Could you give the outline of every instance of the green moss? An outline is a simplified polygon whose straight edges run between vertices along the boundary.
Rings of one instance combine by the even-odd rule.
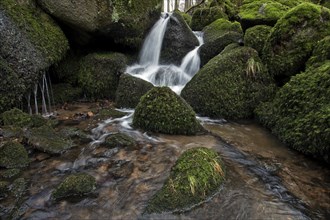
[[[149,131],[172,134],[189,134],[187,135],[195,134],[203,129],[196,119],[195,113],[189,105],[180,97],[167,87],[155,87],[144,95],[141,99],[135,110],[133,121],[133,126]]]
[[[259,103],[272,97],[275,87],[269,74],[259,58],[257,53],[254,49],[247,47],[234,47],[230,50],[225,49],[225,51],[215,57],[206,64],[192,79],[181,92],[181,96],[190,104],[197,113],[210,117],[232,119],[244,119],[253,117],[253,111]]]
[[[9,182],[5,181],[0,181],[0,199],[6,197],[7,195],[9,186]]]
[[[87,194],[92,192],[96,187],[96,182],[94,177],[87,174],[81,173],[79,174],[74,174],[69,176],[53,191],[52,196],[55,200],[56,200],[73,196],[84,196]]]
[[[14,197],[18,198],[18,199],[22,197],[26,191],[27,183],[25,179],[23,178],[19,178],[15,180],[14,181],[10,187],[10,192]]]
[[[82,97],[83,92],[81,88],[77,87],[73,87],[69,84],[63,83],[61,84],[56,84],[52,85],[53,92],[54,96],[54,100],[55,104],[63,104],[69,102],[77,101],[78,99]]]
[[[13,109],[2,113],[1,117],[4,125],[11,125],[19,127],[24,127],[31,126],[33,123],[30,115],[21,111],[20,109],[15,108]]]
[[[250,47],[255,48],[253,49],[257,50],[259,55],[262,55],[262,51],[268,36],[270,34],[272,27],[264,25],[258,25],[247,29],[244,36],[244,45]]]
[[[52,64],[60,61],[63,57],[68,48],[68,42],[64,34],[57,24],[51,19],[48,15],[37,8],[27,4],[18,3],[17,1],[13,0],[1,0],[0,4],[0,8],[3,8],[10,17],[14,20],[18,27],[28,35],[31,41],[44,55],[48,63]]]
[[[128,74],[122,74],[120,78],[119,84],[116,93],[116,99],[115,99],[117,108],[118,107],[125,108],[135,108],[136,106],[139,102],[141,97],[147,92],[154,87],[153,86],[152,84],[142,79],[138,78],[135,77]]]
[[[5,179],[10,179],[16,177],[20,174],[21,170],[17,168],[13,168],[11,169],[7,169],[0,171],[0,176]]]
[[[99,111],[95,117],[96,120],[103,120],[111,118],[119,118],[124,116],[128,114],[127,113],[119,111],[113,108],[106,108],[99,110]]]
[[[54,78],[63,83],[72,85],[73,86],[77,86],[78,82],[78,76],[80,65],[80,60],[83,58],[80,56],[75,54],[71,51],[61,62],[54,66],[53,66],[51,70],[53,74],[52,78]]]
[[[311,154],[315,156],[329,161],[330,151],[330,147],[328,143],[330,143],[330,92],[329,88],[330,84],[330,61],[328,60],[317,68],[311,68],[307,71],[291,78],[289,82],[280,89],[272,102],[265,103],[258,107],[256,111],[259,121],[265,125],[285,143],[289,146],[299,151],[307,154]]]
[[[203,29],[203,32],[205,32],[204,37],[206,42],[211,42],[215,40],[220,36],[228,32],[233,32],[242,33],[242,29],[240,23],[236,22],[231,22],[225,19],[218,19],[216,20],[207,26]]]
[[[328,36],[324,38],[317,43],[313,51],[313,54],[309,59],[306,65],[309,68],[314,68],[318,67],[324,63],[324,61],[329,60],[330,60],[330,36]]]
[[[175,13],[179,13],[187,24],[190,25],[192,18],[192,16],[190,14],[182,12],[178,10],[176,10]]]
[[[223,9],[224,11],[228,16],[230,20],[237,20],[238,9],[237,5],[236,5],[230,0],[214,0],[210,3],[210,7],[219,7]]]
[[[204,27],[208,25],[214,21],[221,18],[228,19],[228,17],[225,13],[222,8],[218,7],[214,7],[210,8],[200,8],[195,11],[192,16],[192,21],[191,19],[190,27],[195,31],[201,31]]]
[[[109,98],[114,99],[116,90],[119,82],[120,75],[125,71],[127,59],[123,54],[117,53],[95,53],[88,55],[82,59],[79,71],[78,82],[79,87],[82,88],[86,96],[94,99]]]
[[[59,131],[60,135],[64,137],[73,139],[79,143],[88,143],[92,140],[90,136],[83,131],[78,128],[72,127],[66,127],[62,129],[61,128],[60,133]]]
[[[29,163],[28,153],[27,152],[24,147],[20,144],[15,142],[8,142],[1,146],[0,147],[0,167],[11,168],[20,168],[27,167]]]
[[[182,211],[204,201],[218,191],[222,182],[224,181],[225,176],[225,172],[223,164],[217,153],[213,150],[202,147],[186,150],[180,157],[171,171],[169,178],[160,191],[156,193],[149,203],[146,209],[147,213],[170,211]]]
[[[323,7],[309,3],[303,3],[292,9],[287,13],[277,22],[267,40],[263,52],[263,59],[271,74],[280,78],[289,77],[298,73],[304,69],[305,64],[313,50],[315,43],[330,34],[330,10],[324,7]]]
[[[106,138],[104,143],[101,145],[103,145],[109,148],[117,148],[115,147],[124,148],[122,147],[134,148],[137,144],[134,139],[127,135],[122,133],[114,133],[116,134],[112,134]]]

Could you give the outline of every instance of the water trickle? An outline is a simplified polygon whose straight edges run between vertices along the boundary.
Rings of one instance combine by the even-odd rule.
[[[203,42],[203,32],[194,32],[195,35],[199,42],[199,46],[194,49],[187,54],[182,60],[180,67],[172,64],[168,65],[159,65],[159,59],[160,55],[163,41],[167,25],[171,16],[166,14],[166,17],[161,17],[158,21],[154,26],[144,42],[140,55],[139,63],[131,66],[127,67],[126,72],[136,77],[138,77],[152,83],[153,85],[158,86],[166,86],[170,87],[173,91],[179,94],[188,81],[189,82],[193,76],[197,73],[200,68],[200,64],[199,49]]]

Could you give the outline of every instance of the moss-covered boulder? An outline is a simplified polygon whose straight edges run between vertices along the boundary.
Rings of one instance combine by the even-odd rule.
[[[5,181],[0,181],[0,199],[7,197],[9,186],[10,185],[9,182]]]
[[[0,177],[4,179],[11,179],[19,176],[21,172],[21,169],[19,168],[13,168],[9,169],[5,169],[0,171]]]
[[[317,5],[309,3],[303,3],[293,8],[278,21],[272,30],[266,42],[263,52],[263,60],[267,65],[269,70],[272,75],[276,76],[278,82],[281,83],[285,82],[290,77],[305,69],[305,64],[312,52],[316,42],[322,39],[326,36],[330,35],[330,9]]]
[[[18,127],[25,127],[30,126],[33,124],[32,119],[30,115],[21,111],[20,109],[14,108],[1,114],[1,119],[2,123],[6,126],[8,125],[12,125]]]
[[[54,103],[57,104],[63,104],[69,102],[77,101],[78,99],[82,97],[83,91],[82,89],[78,87],[74,87],[69,84],[65,83],[61,83],[59,84],[53,84],[52,87],[53,92],[54,96],[53,95]]]
[[[161,0],[147,0],[143,1],[137,0],[99,0],[79,1],[63,0],[59,1],[47,0],[38,0],[38,4],[50,14],[69,26],[71,35],[77,32],[81,32],[80,36],[76,36],[75,40],[80,41],[79,37],[88,34],[90,38],[99,35],[104,36],[110,41],[129,47],[138,49],[142,42],[145,33],[159,17],[161,8]]]
[[[201,66],[205,65],[208,61],[217,55],[228,45],[232,43],[238,42],[243,39],[243,33],[239,22],[231,22],[225,19],[218,19],[207,26],[203,29],[204,35],[204,43],[201,47],[200,50]]]
[[[226,13],[224,12],[223,8],[219,7],[212,7],[210,8],[206,7],[204,8],[200,8],[196,9],[192,16],[192,19],[190,25],[193,31],[200,31],[206,26],[210,24],[214,21],[221,18],[226,19],[228,19],[228,17]]]
[[[212,7],[218,7],[222,9],[228,16],[229,19],[232,20],[238,20],[238,15],[237,17],[239,4],[232,0],[212,0],[209,6]]]
[[[284,85],[277,93],[273,101],[265,103],[258,107],[256,111],[259,121],[269,128],[287,145],[303,153],[313,155],[318,158],[323,159],[330,162],[330,110],[330,61],[328,60],[317,68],[311,68],[307,71],[292,77],[289,82]]]
[[[330,36],[327,36],[318,42],[315,47],[312,55],[309,59],[306,65],[308,69],[309,68],[315,68],[321,66],[326,60],[330,60]]]
[[[125,71],[127,59],[124,54],[118,53],[92,53],[82,58],[78,75],[78,84],[85,94],[88,97],[96,99],[107,98],[114,99],[116,90],[119,82],[120,75]]]
[[[116,99],[115,97],[116,106],[122,108],[135,108],[136,106],[139,102],[141,97],[151,89],[154,88],[152,84],[142,79],[132,76],[128,74],[122,74],[120,78],[119,84],[116,93]]]
[[[272,27],[265,25],[256,25],[256,26],[249,28],[245,31],[244,40],[244,45],[256,49],[254,50],[258,51],[260,57],[262,55],[262,51],[269,34],[271,33]]]
[[[217,152],[213,150],[203,147],[186,150],[180,157],[172,169],[169,177],[160,191],[155,194],[149,203],[146,209],[146,213],[157,213],[167,211],[182,211],[200,203],[204,201],[218,191],[225,178],[225,171],[224,166]]]
[[[133,121],[133,126],[139,128],[149,131],[172,134],[189,134],[187,135],[195,134],[203,129],[196,118],[195,113],[189,105],[180,97],[167,87],[155,87],[144,95],[141,99],[135,110]]]
[[[163,64],[173,64],[180,65],[182,60],[187,53],[192,50],[199,45],[198,39],[196,37],[192,32],[190,28],[186,23],[180,14],[181,13],[174,12],[170,17],[166,30],[163,41],[161,53],[159,62]]]
[[[190,104],[197,113],[210,117],[232,119],[244,119],[253,117],[253,111],[258,104],[272,96],[274,88],[271,77],[258,56],[257,50],[247,47],[236,47],[230,50],[225,49],[225,51],[215,57],[206,64],[192,79],[181,92],[181,96]]]
[[[1,77],[0,86],[0,101],[1,106],[8,106],[9,108],[16,105],[22,98],[39,80],[43,72],[53,64],[60,61],[64,56],[68,48],[68,42],[64,34],[57,24],[46,14],[35,6],[32,1],[1,0],[0,5],[1,28],[0,35],[1,42],[0,45],[0,73]]]
[[[114,133],[116,134],[112,134],[105,139],[104,143],[101,144],[104,146],[110,148],[116,148],[116,147],[120,148],[124,148],[134,149],[137,145],[136,141],[131,137],[125,134],[121,133]]]
[[[68,138],[64,137],[58,133],[54,131],[55,130],[48,126],[41,126],[43,127],[33,128],[26,131],[24,135],[26,139],[28,144],[37,149],[43,152],[45,152],[51,154],[60,154],[67,150],[74,146],[73,145],[72,141]]]
[[[82,143],[90,143],[88,142],[92,141],[92,137],[80,129],[75,127],[65,127],[59,131],[59,133],[61,136],[75,140],[75,142]]]
[[[96,181],[94,177],[88,174],[82,173],[78,173],[80,174],[74,174],[69,176],[65,178],[63,182],[57,186],[55,190],[52,193],[52,197],[56,200],[64,198],[66,198],[74,196],[80,196],[78,197],[84,196],[92,192],[96,187]]]
[[[95,116],[94,119],[99,121],[101,120],[105,120],[111,118],[119,118],[124,116],[128,114],[127,113],[120,111],[119,111],[114,108],[102,108],[104,109],[100,109]]]
[[[21,168],[26,167],[29,165],[29,161],[28,154],[25,148],[21,144],[14,142],[7,142],[0,146],[0,167],[9,168]]]
[[[306,2],[306,0],[245,0],[240,8],[238,16],[240,17],[240,21],[244,30],[250,27],[257,25],[263,25],[274,26],[278,19],[285,15],[288,10],[298,5],[303,2]]]

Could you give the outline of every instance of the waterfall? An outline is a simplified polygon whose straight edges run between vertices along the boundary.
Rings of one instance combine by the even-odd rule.
[[[199,48],[203,43],[203,36],[202,32],[193,32],[199,41],[199,45],[191,51],[183,58],[179,67],[175,65],[159,65],[159,59],[162,45],[167,25],[171,16],[166,17],[161,17],[156,23],[148,35],[145,40],[140,54],[140,58],[139,63],[131,66],[127,67],[126,72],[134,76],[145,80],[151,83],[156,86],[166,86],[170,87],[173,91],[179,94],[183,88],[199,70],[200,66]]]

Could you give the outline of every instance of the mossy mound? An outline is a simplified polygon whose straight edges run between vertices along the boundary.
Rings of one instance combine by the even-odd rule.
[[[0,173],[0,177],[4,178],[5,179],[11,179],[16,177],[19,176],[20,172],[21,174],[21,170],[18,168],[11,168],[13,169],[9,169],[1,170]]]
[[[263,52],[263,60],[268,67],[270,73],[275,76],[280,85],[290,77],[304,70],[305,64],[312,52],[316,42],[322,39],[326,36],[330,35],[330,9],[309,3],[303,3],[293,8],[278,21],[272,30],[266,42]]]
[[[258,56],[257,50],[247,47],[239,47],[235,46],[230,50],[225,49],[222,53],[218,55],[211,60],[197,73],[181,92],[181,96],[190,104],[197,113],[207,116],[216,118],[237,119],[244,119],[253,117],[253,111],[258,104],[272,96],[275,87],[269,74]]]
[[[62,153],[73,146],[73,144],[71,140],[62,136],[54,131],[55,130],[48,126],[41,126],[43,127],[33,128],[29,130],[25,133],[25,138],[27,139],[27,143],[33,147],[43,152],[45,152],[51,154],[60,154]]]
[[[126,65],[127,60],[124,54],[118,53],[94,53],[86,56],[82,59],[79,71],[78,82],[79,87],[83,90],[86,96],[92,98],[96,99],[107,98],[114,99],[116,90],[119,82],[120,75],[125,71]]]
[[[186,24],[190,26],[191,20],[192,20],[192,16],[190,14],[182,12],[178,10],[176,10],[176,13],[179,13],[182,17],[186,23]]]
[[[225,173],[224,166],[218,154],[213,150],[203,147],[186,150],[180,157],[172,169],[169,178],[160,191],[156,193],[149,203],[146,209],[146,213],[157,213],[167,211],[184,211],[184,210],[200,203],[208,198],[218,191],[225,178]]]
[[[318,42],[315,47],[312,55],[309,59],[306,65],[308,69],[309,68],[315,68],[321,66],[326,60],[330,60],[330,36],[327,36]]]
[[[262,51],[266,41],[272,29],[272,27],[265,25],[256,25],[256,26],[249,28],[245,31],[244,40],[244,45],[255,49],[257,51],[260,57],[262,55]]]
[[[1,114],[1,119],[3,123],[5,126],[10,125],[12,125],[18,127],[25,127],[30,126],[33,124],[32,119],[30,115],[21,111],[20,109],[15,108]]]
[[[79,143],[88,143],[93,140],[92,139],[91,136],[87,134],[83,131],[78,128],[72,127],[68,127],[61,129],[59,132],[61,136],[68,138],[70,138],[78,142]]]
[[[330,61],[328,60],[321,66],[317,68],[311,68],[307,71],[292,77],[289,82],[284,85],[277,93],[273,101],[265,103],[260,106],[255,110],[260,122],[270,129],[287,145],[301,152],[313,155],[318,158],[321,158],[329,162],[330,150],[330,89]]]
[[[114,133],[116,134],[112,134],[106,138],[104,143],[102,145],[107,147],[110,148],[117,148],[115,147],[122,148],[126,147],[129,148],[135,148],[135,147],[137,144],[135,140],[131,137],[125,134],[121,133]]]
[[[1,146],[0,147],[0,167],[11,168],[21,168],[26,167],[29,165],[29,161],[28,154],[25,148],[21,144],[14,142],[8,142]]]
[[[116,106],[122,108],[135,108],[136,106],[139,102],[141,97],[151,89],[154,88],[152,84],[142,79],[132,76],[128,74],[122,74],[120,78],[119,84],[116,92],[116,96],[115,103],[116,101]]]
[[[96,187],[96,181],[94,177],[90,175],[82,173],[78,174],[75,174],[71,175],[64,179],[64,180],[52,193],[52,197],[56,200],[63,198],[66,198],[74,196],[83,196],[87,194],[92,192]]]
[[[186,134],[191,135],[196,133],[202,130],[202,127],[196,119],[195,113],[189,105],[180,97],[167,87],[155,87],[144,95],[141,99],[135,110],[133,119],[133,123],[134,127],[141,128],[147,131],[151,131],[156,132],[172,134]]]
[[[225,19],[218,19],[207,26],[203,29],[204,35],[204,43],[201,47],[200,50],[201,66],[205,65],[208,61],[217,55],[228,45],[232,43],[239,42],[243,38],[243,34],[242,29],[240,23],[236,22],[231,22]]]
[[[223,8],[219,7],[213,7],[209,8],[199,8],[193,13],[192,18],[190,25],[191,29],[195,31],[201,31],[204,27],[208,25],[214,21],[221,18],[228,19],[228,17],[226,13],[224,12]]]
[[[238,4],[235,4],[235,2],[231,0],[212,0],[209,6],[212,7],[219,7],[223,9],[223,10],[228,16],[230,20],[236,20],[239,18],[237,17],[238,11]]]
[[[62,84],[56,84],[52,85],[53,92],[54,96],[53,96],[55,104],[63,104],[69,102],[77,101],[78,99],[82,97],[83,92],[81,88],[77,87],[74,87],[69,84],[65,83],[60,83]]]

